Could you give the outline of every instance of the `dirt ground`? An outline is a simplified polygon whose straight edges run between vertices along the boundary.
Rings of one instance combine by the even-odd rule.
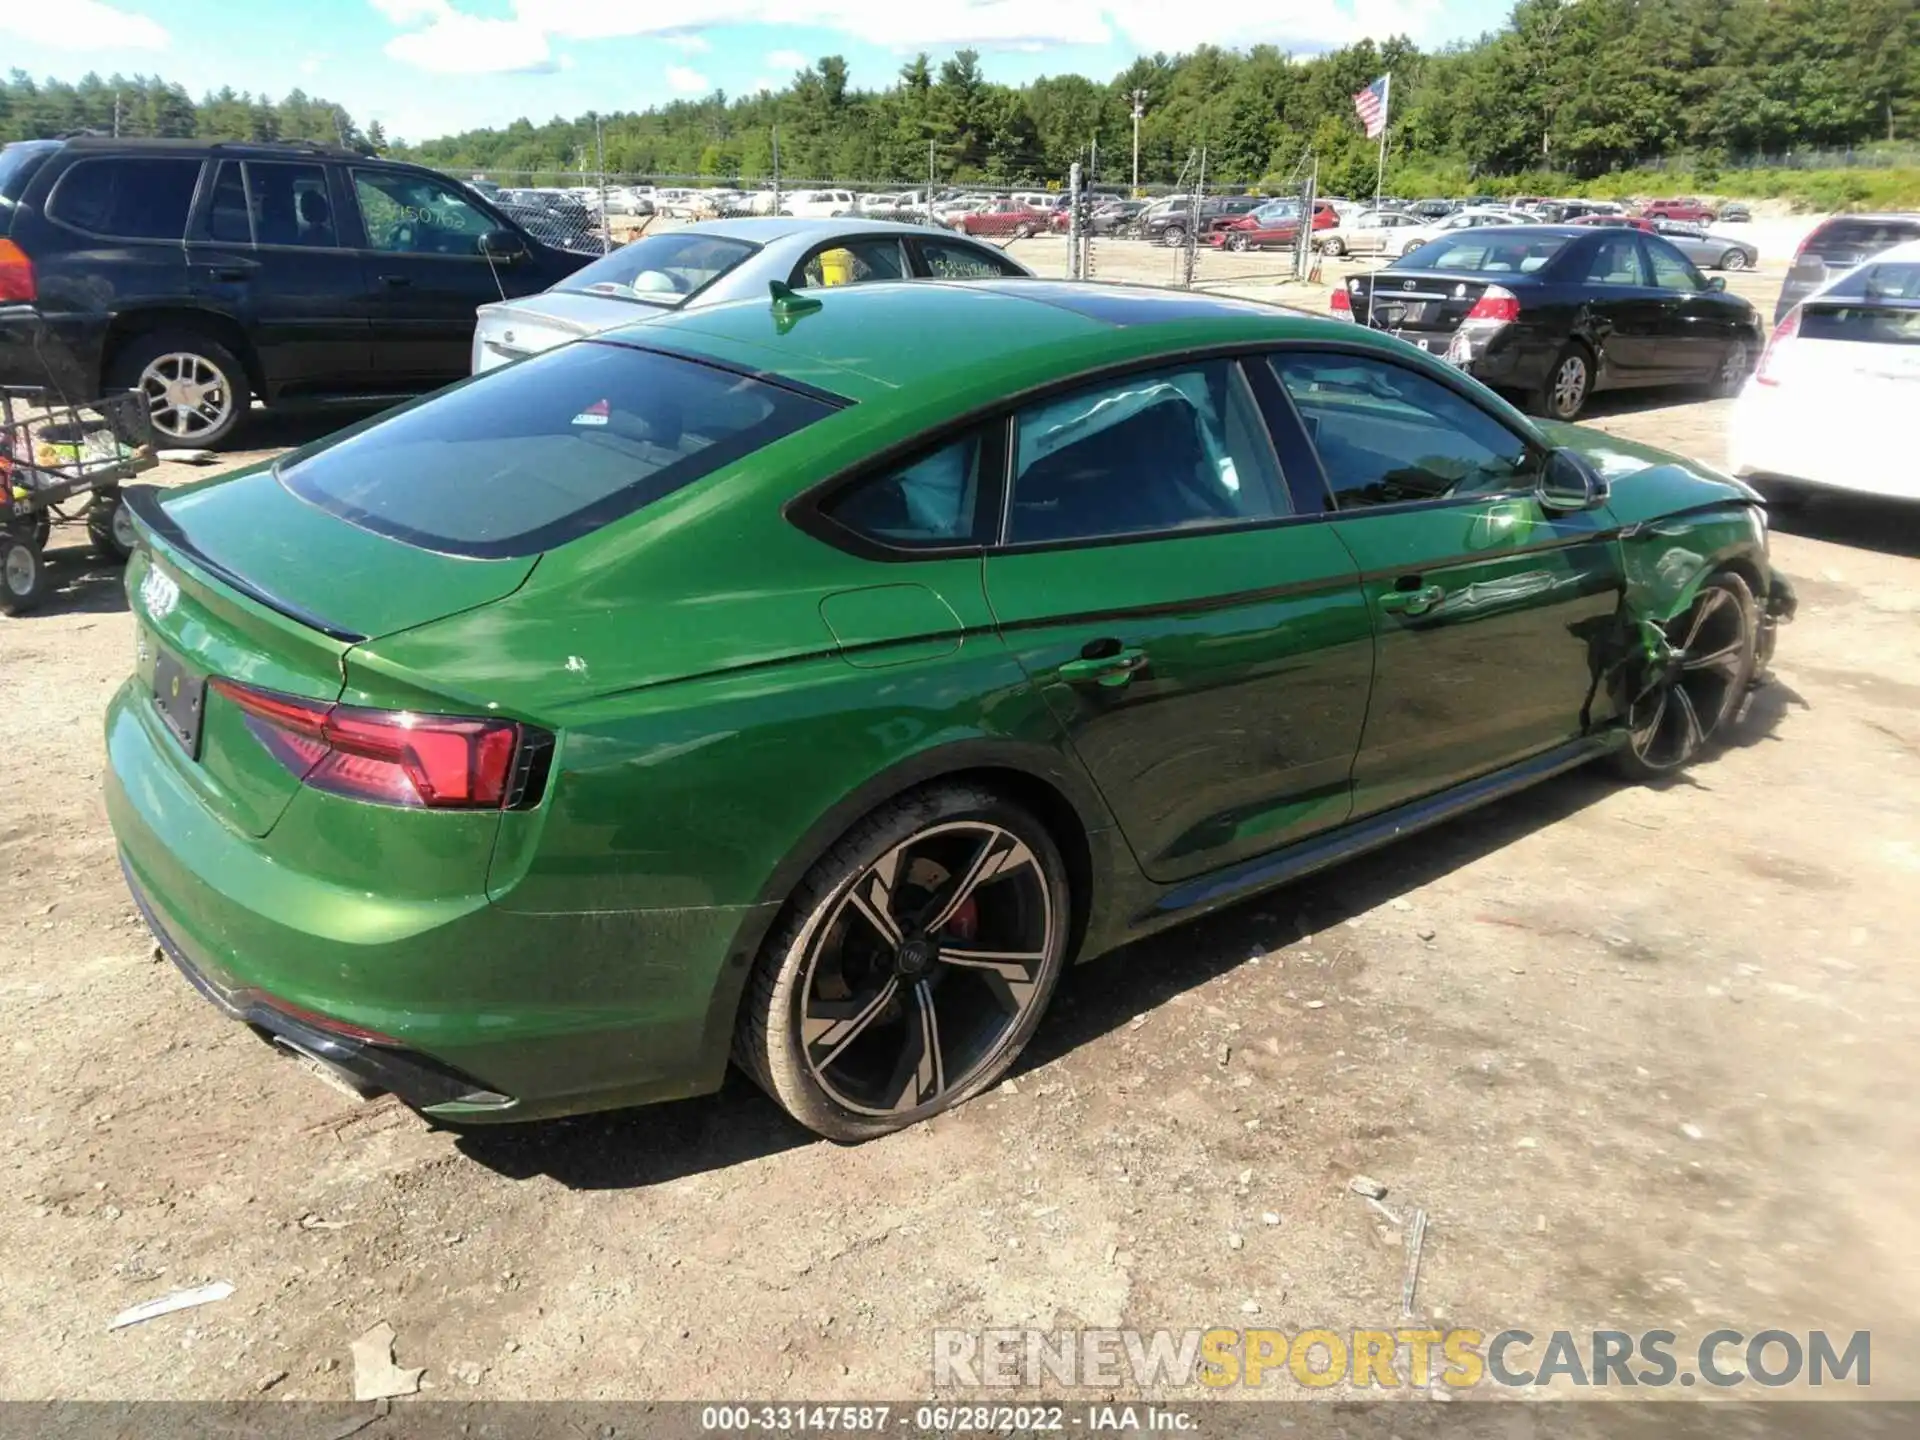
[[[851,1150],[812,1140],[742,1080],[711,1099],[556,1124],[462,1135],[433,1129],[390,1100],[354,1104],[211,1010],[154,951],[123,889],[99,795],[102,704],[129,668],[133,637],[114,573],[71,551],[68,589],[39,616],[0,623],[0,715],[8,777],[0,812],[0,1003],[10,1017],[0,1073],[8,1103],[0,1149],[1,1398],[348,1397],[350,1341],[384,1319],[430,1396],[578,1398],[926,1396],[935,1326],[1361,1328],[1399,1325],[1406,1236],[1346,1188],[1357,1172],[1386,1183],[1388,1207],[1430,1213],[1416,1308],[1423,1321],[1485,1329],[1872,1330],[1874,1397],[1920,1396],[1920,1270],[1911,1230],[1920,1209],[1920,520],[1910,507],[1836,502],[1776,518],[1775,553],[1803,600],[1739,743],[1661,790],[1580,772],[1363,861],[1071,973],[1014,1083],[932,1124]],[[1721,461],[1725,405],[1664,394],[1602,403],[1593,424]],[[213,1280],[233,1283],[230,1299],[110,1334],[106,1323],[127,1305]],[[262,419],[250,444],[296,444],[318,430]],[[1741,280],[1761,299],[1778,268]]]

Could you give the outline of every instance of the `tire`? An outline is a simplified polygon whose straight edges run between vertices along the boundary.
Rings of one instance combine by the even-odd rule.
[[[123,499],[117,492],[110,496],[97,499],[87,513],[86,520],[91,548],[98,558],[124,564],[137,546],[137,532]]]
[[[49,580],[41,547],[30,539],[11,531],[0,530],[0,614],[22,615],[38,607],[49,588]]]
[[[1235,232],[1229,235],[1226,241],[1226,248],[1239,253],[1245,253],[1251,248],[1249,240],[1244,234]]]
[[[1174,224],[1166,227],[1161,234],[1161,243],[1169,248],[1177,248],[1185,243],[1186,231],[1182,225]]]
[[[226,442],[242,424],[251,396],[245,371],[231,351],[205,332],[178,329],[133,337],[114,357],[105,374],[109,388],[146,391],[157,445],[214,449]],[[167,403],[172,382],[200,391],[201,404],[184,409]],[[185,391],[172,398],[185,398]]]
[[[1715,398],[1728,398],[1738,395],[1753,368],[1753,350],[1745,340],[1732,342],[1723,354],[1720,364],[1709,384],[1710,392]]]
[[[1071,898],[1064,863],[1050,833],[1026,811],[987,790],[957,784],[914,791],[870,814],[827,851],[796,888],[756,962],[735,1036],[734,1059],[797,1121],[831,1140],[852,1143],[886,1134],[956,1106],[1000,1080],[1038,1026],[1064,965]],[[927,914],[942,898],[953,919]],[[991,872],[985,880],[965,882],[982,864]],[[976,958],[958,963],[940,957],[965,954]]]
[[[1013,238],[1018,240],[1032,239],[1036,232],[1035,228],[1030,224],[1021,224],[1014,229]]]
[[[1741,271],[1748,268],[1748,260],[1745,252],[1737,248],[1730,248],[1719,258],[1719,268],[1725,271]]]
[[[1527,409],[1533,414],[1561,421],[1572,421],[1582,413],[1592,392],[1594,362],[1591,352],[1580,342],[1570,342],[1557,354],[1544,379],[1527,397]]]
[[[1657,780],[1675,773],[1715,746],[1738,718],[1758,660],[1758,606],[1747,583],[1734,572],[1718,572],[1704,582],[1689,608],[1661,629],[1675,655],[1657,670],[1628,677],[1634,693],[1624,697],[1629,743],[1613,756],[1617,771],[1635,783]]]
[[[1336,236],[1331,236],[1319,242],[1319,248],[1324,255],[1333,258],[1339,258],[1345,255],[1346,248],[1343,240]]]

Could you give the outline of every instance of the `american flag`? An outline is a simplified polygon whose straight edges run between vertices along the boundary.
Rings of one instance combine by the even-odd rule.
[[[1387,126],[1390,74],[1381,77],[1353,96],[1353,102],[1364,127],[1367,138],[1372,139],[1382,134]]]

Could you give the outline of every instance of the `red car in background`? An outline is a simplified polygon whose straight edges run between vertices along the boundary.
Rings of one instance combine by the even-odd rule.
[[[1649,220],[1663,219],[1708,224],[1716,218],[1715,211],[1698,200],[1687,198],[1650,201],[1640,209],[1640,217]]]
[[[1247,214],[1217,221],[1206,237],[1208,243],[1218,248],[1245,251],[1271,245],[1291,245],[1297,242],[1299,227],[1298,208],[1296,202],[1282,201],[1265,205]],[[1315,202],[1311,228],[1314,232],[1334,228],[1340,224],[1338,212],[1330,202]]]
[[[1012,199],[1002,199],[983,209],[962,214],[951,223],[951,228],[973,236],[1028,238],[1049,227],[1052,211],[1033,207]]]

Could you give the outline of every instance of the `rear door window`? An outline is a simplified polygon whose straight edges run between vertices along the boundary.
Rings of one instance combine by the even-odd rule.
[[[1023,277],[1027,274],[1019,265],[995,252],[977,246],[954,241],[931,239],[915,240],[930,276],[936,279],[980,279],[1010,277]]]
[[[431,551],[488,558],[537,554],[608,524],[798,431],[833,412],[832,400],[683,358],[584,340],[482,375],[306,454],[275,472],[291,492],[361,527]]]
[[[866,238],[839,242],[817,251],[794,270],[790,283],[796,288],[818,288],[906,278],[909,273],[901,243],[893,238]]]
[[[96,236],[120,239],[183,241],[201,168],[201,160],[170,157],[104,157],[77,161],[58,181],[48,204],[48,215],[61,223]]]

